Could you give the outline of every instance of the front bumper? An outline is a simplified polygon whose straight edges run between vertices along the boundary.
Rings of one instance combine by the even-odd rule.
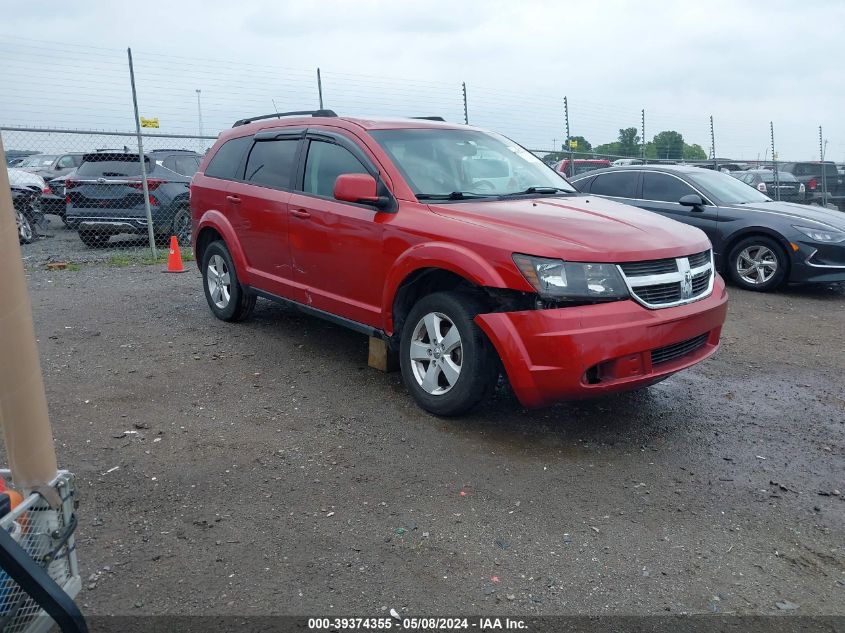
[[[804,283],[828,283],[845,282],[845,243],[822,243],[797,240],[800,249],[793,254],[793,259],[789,278],[789,282]]]
[[[723,280],[717,274],[711,296],[696,302],[672,308],[649,310],[631,300],[569,308],[481,314],[474,319],[496,348],[517,398],[526,407],[538,407],[562,400],[590,397],[643,387],[697,363],[712,355],[718,347],[721,330],[727,311],[727,295]],[[691,351],[656,365],[652,363],[652,351],[694,340],[704,341]]]

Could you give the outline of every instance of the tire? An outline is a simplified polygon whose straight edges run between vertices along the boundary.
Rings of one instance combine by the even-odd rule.
[[[35,238],[35,233],[29,220],[22,211],[17,210],[15,211],[16,219],[16,225],[19,237],[19,244],[29,244],[33,242]]]
[[[732,281],[741,288],[759,292],[765,292],[774,290],[784,282],[788,273],[789,264],[786,253],[777,241],[766,236],[758,235],[741,240],[730,251],[726,267]]]
[[[403,326],[400,347],[400,369],[407,389],[420,407],[438,416],[455,416],[466,412],[487,398],[495,387],[499,373],[499,362],[493,347],[473,320],[476,315],[484,311],[484,305],[472,296],[456,292],[439,292],[423,297],[413,306]],[[437,342],[432,345],[432,331]],[[453,330],[458,333],[449,335]]]
[[[79,236],[82,242],[89,248],[102,248],[107,244],[111,236],[110,235],[87,231],[79,231]]]
[[[190,246],[192,234],[192,222],[190,208],[183,207],[177,210],[172,223],[172,235],[176,236],[180,246]]]
[[[203,287],[208,304],[214,316],[223,321],[232,322],[240,321],[248,317],[254,308],[256,301],[256,296],[240,285],[231,256],[224,242],[219,240],[211,243],[206,249],[203,256],[202,267]]]

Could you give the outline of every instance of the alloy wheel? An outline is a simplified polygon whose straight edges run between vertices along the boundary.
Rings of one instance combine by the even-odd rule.
[[[209,294],[216,307],[220,309],[224,309],[228,306],[231,296],[231,279],[229,270],[225,261],[220,255],[215,254],[209,260],[206,275]]]
[[[751,245],[740,252],[736,261],[737,274],[742,280],[751,285],[760,285],[769,281],[776,274],[778,267],[778,260],[774,252],[766,246],[760,245]]]
[[[438,396],[449,392],[459,379],[462,367],[463,349],[460,333],[451,319],[443,313],[431,312],[422,317],[414,328],[409,349],[412,373],[419,386],[427,393]]]
[[[33,240],[33,233],[32,228],[27,218],[21,211],[16,211],[16,224],[18,231],[20,240],[27,243]]]

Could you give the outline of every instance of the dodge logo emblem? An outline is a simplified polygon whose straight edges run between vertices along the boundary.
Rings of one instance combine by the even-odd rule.
[[[691,298],[693,293],[692,278],[692,272],[688,270],[684,272],[684,277],[681,283],[681,295],[683,299],[687,299]]]

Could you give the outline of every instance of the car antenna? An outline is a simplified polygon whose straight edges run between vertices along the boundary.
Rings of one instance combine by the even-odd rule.
[[[271,101],[273,105],[274,111],[278,113],[279,111],[275,103],[275,101],[272,97],[271,100]],[[281,119],[281,115],[277,118]]]

